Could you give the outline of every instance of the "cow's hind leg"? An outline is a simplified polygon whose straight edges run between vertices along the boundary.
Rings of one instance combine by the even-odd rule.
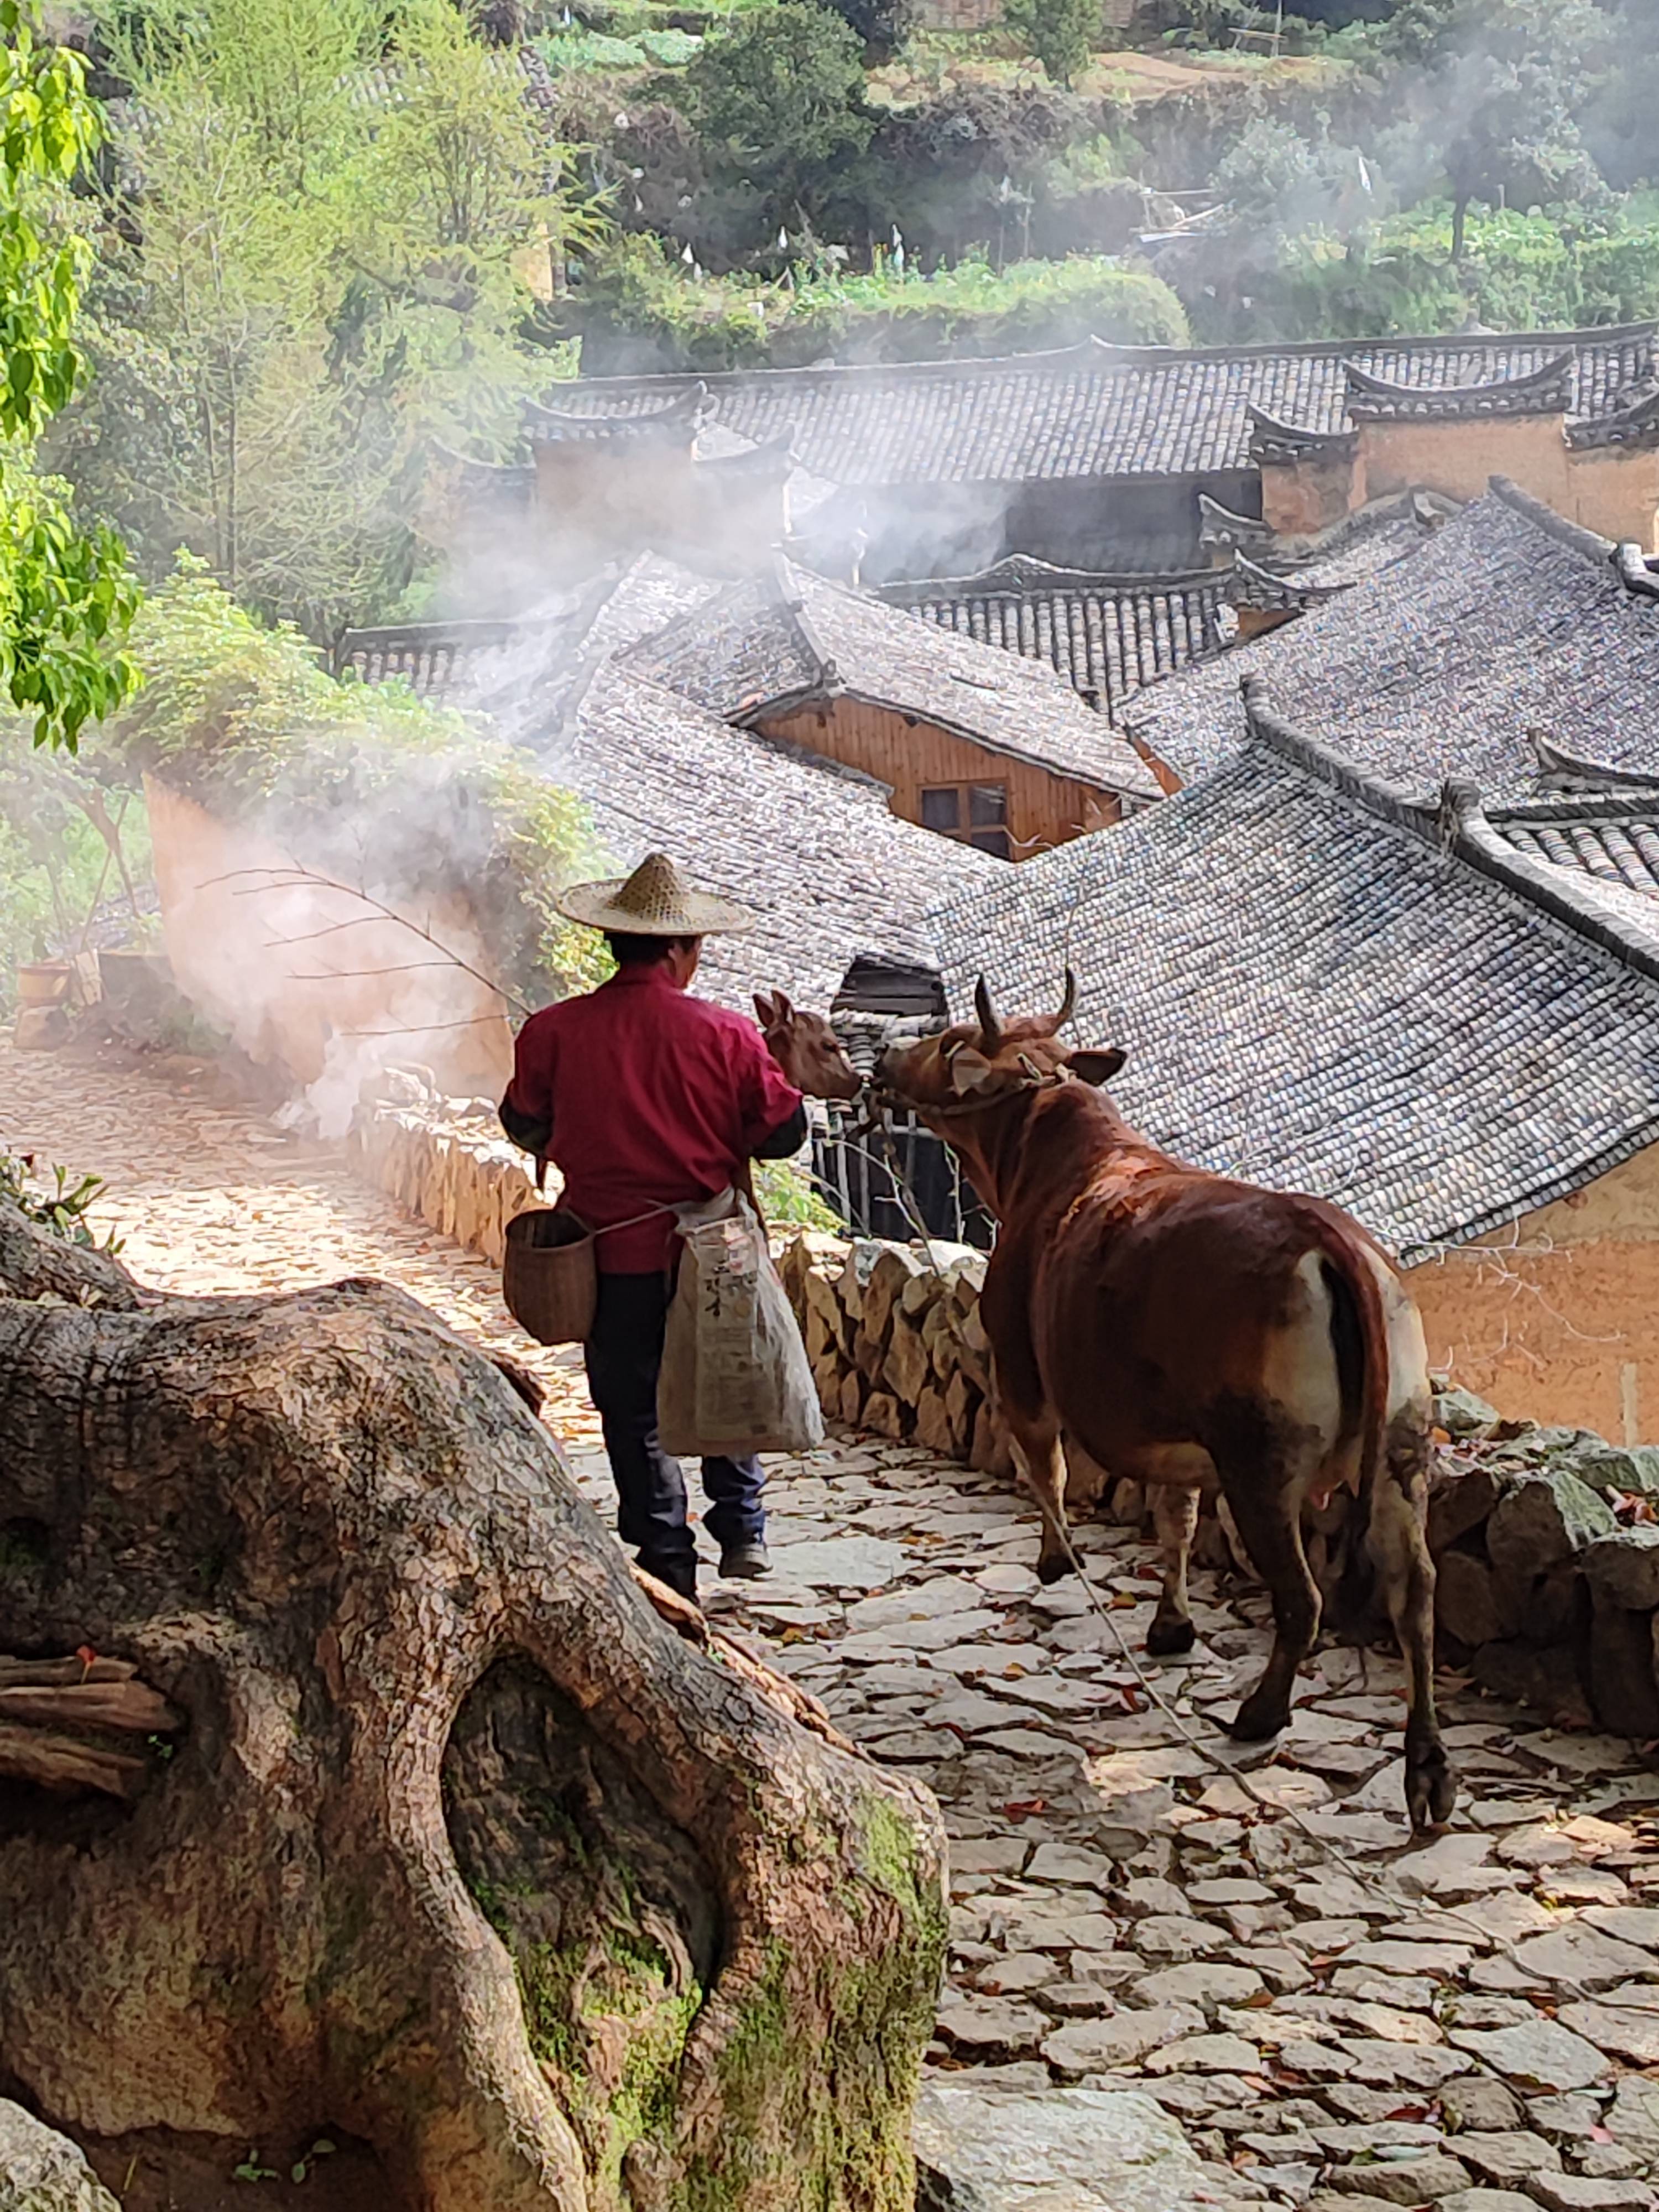
[[[1275,1626],[1274,1644],[1260,1683],[1241,1705],[1229,1731],[1239,1741],[1259,1741],[1279,1732],[1287,1724],[1297,1671],[1313,1647],[1319,1624],[1322,1601],[1303,1547],[1299,1510],[1302,1484],[1276,1455],[1266,1453],[1240,1467],[1219,1452],[1217,1456],[1224,1492],[1248,1552],[1271,1595]]]
[[[1197,1634],[1189,1613],[1187,1578],[1190,1549],[1198,1523],[1200,1500],[1197,1490],[1160,1484],[1152,1488],[1152,1504],[1164,1578],[1158,1604],[1146,1636],[1146,1651],[1158,1656],[1182,1655],[1193,1648]]]
[[[1405,1742],[1405,1793],[1412,1828],[1419,1832],[1449,1820],[1455,1802],[1456,1782],[1441,1738],[1435,1706],[1433,1673],[1434,1569],[1427,1547],[1425,1522],[1429,1448],[1426,1419],[1420,1408],[1407,1408],[1395,1415],[1388,1431],[1383,1464],[1377,1473],[1370,1509],[1369,1547],[1380,1574],[1407,1671],[1409,1700]]]
[[[1065,1463],[1060,1447],[1058,1424],[1048,1414],[1030,1416],[1021,1413],[1005,1401],[1003,1410],[1020,1474],[1039,1507],[1042,1525],[1036,1571],[1042,1583],[1053,1583],[1072,1571],[1073,1562],[1067,1541],[1065,1505]]]

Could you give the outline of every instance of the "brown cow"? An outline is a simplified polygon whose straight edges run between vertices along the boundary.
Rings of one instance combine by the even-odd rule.
[[[789,1081],[806,1096],[831,1100],[852,1100],[861,1090],[860,1078],[828,1021],[820,1015],[794,1007],[786,994],[756,994],[753,1002],[769,1054]]]
[[[1449,1818],[1456,1790],[1435,1719],[1432,1674],[1432,1570],[1424,1532],[1431,1396],[1420,1320],[1384,1258],[1363,1230],[1330,1203],[1276,1193],[1181,1164],[1130,1128],[1100,1089],[1124,1062],[1122,1050],[1069,1050],[1055,1039],[1076,999],[1071,973],[1057,1017],[999,1021],[981,979],[977,1021],[883,1054],[878,1079],[951,1145],[1000,1226],[981,1298],[1000,1407],[1045,1521],[1038,1571],[1045,1583],[1067,1572],[1061,1433],[1103,1468],[1151,1485],[1166,1577],[1146,1648],[1162,1655],[1188,1650],[1195,1640],[1184,1584],[1200,1492],[1218,1488],[1273,1597],[1276,1638],[1263,1678],[1239,1709],[1231,1732],[1246,1741],[1269,1737],[1287,1724],[1295,1674],[1317,1634],[1321,1600],[1302,1547],[1301,1506],[1346,1483],[1369,1501],[1369,1539],[1410,1675],[1405,1797],[1415,1830]]]

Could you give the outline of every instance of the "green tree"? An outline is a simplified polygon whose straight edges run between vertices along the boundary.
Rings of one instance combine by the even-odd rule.
[[[767,221],[792,221],[817,215],[833,184],[836,167],[867,148],[876,120],[865,105],[862,55],[859,40],[841,16],[807,0],[784,0],[784,4],[744,14],[726,32],[709,38],[684,73],[680,92],[704,143],[711,173],[746,183],[763,198]]]
[[[74,392],[84,368],[74,333],[90,248],[65,221],[67,190],[99,144],[97,114],[85,95],[79,58],[40,43],[38,16],[27,0],[0,0],[0,341],[5,374],[0,386],[0,677],[13,703],[33,714],[35,743],[74,745],[84,723],[116,706],[131,684],[131,665],[114,647],[137,603],[122,544],[106,529],[82,532],[72,517],[65,486],[35,466],[35,441]]]
[[[536,289],[549,289],[550,253],[586,222],[575,206],[565,150],[544,136],[527,104],[517,54],[484,45],[451,0],[155,0],[135,19],[108,0],[112,63],[134,88],[123,118],[92,341],[101,373],[64,450],[70,465],[160,571],[181,545],[202,555],[228,588],[268,615],[292,617],[324,639],[393,605],[410,575],[422,452],[428,439],[500,452],[515,434],[520,399],[545,380],[545,360],[520,335]],[[124,193],[131,175],[143,181],[135,222]]]
[[[1101,19],[1099,0],[1007,0],[1002,20],[1054,82],[1066,88],[1088,64],[1093,39],[1099,32]]]
[[[1471,204],[1504,207],[1595,198],[1603,187],[1582,132],[1579,119],[1605,60],[1609,19],[1589,0],[1408,0],[1389,25],[1382,49],[1401,65],[1395,100],[1402,118],[1385,143],[1385,159],[1423,185],[1437,167],[1444,179],[1453,205],[1452,257],[1462,260]]]

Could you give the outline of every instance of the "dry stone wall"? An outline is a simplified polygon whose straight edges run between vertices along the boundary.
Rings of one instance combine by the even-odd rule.
[[[493,1102],[443,1097],[412,1074],[396,1072],[383,1079],[381,1095],[360,1109],[347,1143],[356,1170],[440,1232],[501,1264],[507,1224],[520,1212],[541,1202],[525,1154],[503,1136]]]
[[[1428,1529],[1437,1566],[1437,1616],[1443,1656],[1501,1696],[1528,1703],[1556,1725],[1601,1727],[1647,1741],[1659,1736],[1659,1446],[1617,1447],[1592,1431],[1504,1419],[1478,1399],[1447,1386],[1437,1400],[1439,1446]],[[977,1310],[988,1257],[972,1248],[936,1242],[908,1245],[799,1232],[784,1243],[778,1257],[827,1417],[880,1437],[912,1442],[983,1473],[1013,1480],[1012,1451],[992,1401],[988,1342]],[[523,1155],[502,1138],[489,1101],[445,1099],[412,1076],[398,1074],[360,1115],[349,1144],[358,1170],[439,1231],[501,1262],[507,1221],[538,1200]],[[1343,1494],[1308,1516],[1310,1563],[1328,1597],[1363,1551],[1363,1534]],[[1147,1512],[1143,1490],[1073,1455],[1067,1489],[1073,1510],[1140,1528]],[[1206,1511],[1194,1550],[1200,1563],[1254,1571],[1228,1525]]]

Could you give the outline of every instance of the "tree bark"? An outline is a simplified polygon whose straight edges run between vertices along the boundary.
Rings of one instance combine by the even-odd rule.
[[[372,2143],[401,2203],[421,2212],[899,2212],[912,2202],[908,2112],[932,2019],[945,1934],[941,1834],[931,1798],[842,1746],[809,1701],[665,1595],[662,1619],[569,1480],[551,1437],[496,1367],[398,1291],[359,1279],[287,1297],[186,1300],[138,1292],[112,1261],[52,1242],[0,1205],[0,1650],[80,1665],[8,1677],[39,1693],[8,1725],[52,1724],[40,1692],[79,1682],[89,1652],[129,1662],[142,1680],[102,1678],[176,1732],[108,1739],[148,1760],[134,1802],[7,1782],[0,1797],[0,2063],[56,2124],[96,2136],[160,2127],[273,2146],[341,2129]],[[70,1708],[95,1730],[116,1707],[92,1698]]]

